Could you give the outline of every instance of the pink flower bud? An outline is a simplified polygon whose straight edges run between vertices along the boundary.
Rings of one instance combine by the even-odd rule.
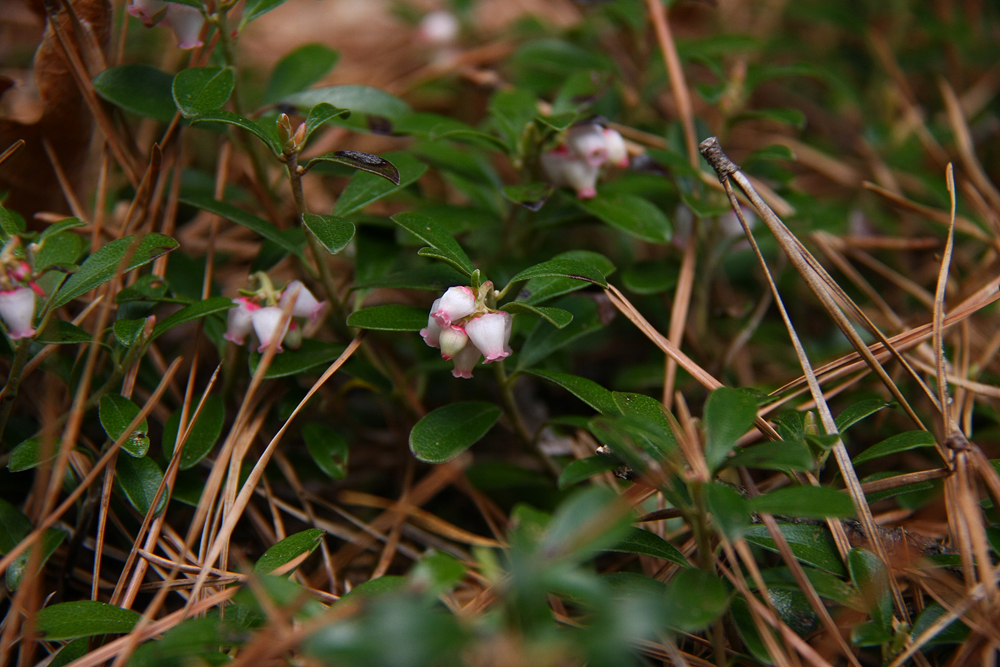
[[[610,128],[603,129],[603,136],[609,162],[618,167],[628,167],[629,163],[629,157],[624,139],[620,133]]]
[[[511,333],[512,317],[509,313],[502,312],[490,312],[470,320],[465,326],[466,333],[473,344],[485,357],[485,363],[501,360],[513,353],[508,344]]]
[[[170,27],[173,31],[178,42],[178,47],[182,49],[190,49],[203,46],[203,42],[200,38],[200,33],[205,20],[201,10],[190,6],[171,3],[167,9],[166,16],[162,24]]]
[[[438,298],[433,303],[431,309],[431,314],[428,318],[428,325],[419,332],[427,345],[436,348],[440,348],[440,343],[439,338],[442,328],[437,322],[433,315],[439,308],[442,299]]]
[[[284,328],[279,331],[279,326],[283,317],[283,309],[273,306],[259,308],[251,312],[251,319],[254,331],[260,342],[257,352],[264,352],[273,339],[277,337],[277,352],[282,352],[281,343],[288,329],[290,323],[286,322]]]
[[[138,19],[147,27],[151,27],[161,21],[165,16],[169,3],[159,0],[132,0],[127,8],[127,12],[134,17]]]
[[[568,186],[575,190],[579,199],[589,199],[596,196],[596,185],[600,169],[566,151],[556,151],[544,153],[541,157],[541,162],[544,172],[551,183],[558,187]]]
[[[31,269],[27,262],[19,261],[9,272],[10,277],[18,281],[24,281],[31,273]]]
[[[565,142],[570,151],[593,167],[600,167],[608,158],[608,153],[602,128],[595,124],[575,126],[567,131]]]
[[[0,290],[0,317],[6,325],[9,338],[13,340],[33,337],[36,332],[33,326],[35,310],[35,294],[29,287],[19,287],[12,290]]]
[[[449,325],[441,330],[439,337],[439,341],[443,359],[450,360],[456,356],[465,347],[468,340],[468,336],[463,328],[455,325]]]
[[[481,357],[479,349],[474,345],[466,345],[453,358],[454,364],[454,368],[452,372],[453,377],[458,378],[471,379],[473,368]]]
[[[228,311],[227,331],[222,335],[225,339],[238,345],[244,345],[246,337],[253,329],[252,320],[251,315],[252,311],[260,309],[260,306],[247,297],[241,297],[232,300],[237,306]]]
[[[448,289],[432,309],[431,315],[442,328],[473,313],[476,308],[476,298],[474,292],[467,286],[453,286]]]
[[[319,302],[310,291],[305,287],[301,281],[296,280],[289,283],[283,290],[279,303],[280,308],[284,308],[298,287],[298,295],[292,310],[293,317],[301,317],[308,318],[315,323],[325,306],[327,302]]]

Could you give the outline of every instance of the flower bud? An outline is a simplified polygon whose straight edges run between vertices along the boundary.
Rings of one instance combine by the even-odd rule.
[[[465,328],[466,333],[473,344],[485,357],[485,363],[501,360],[513,353],[508,344],[511,332],[512,316],[508,313],[501,311],[488,313],[477,317],[466,323]]]
[[[279,306],[284,309],[287,303],[298,288],[298,294],[292,309],[292,316],[297,317],[309,318],[314,323],[326,306],[326,302],[319,302],[311,292],[301,281],[296,280],[289,283],[282,292],[279,302]]]
[[[598,124],[587,124],[573,127],[567,131],[565,143],[569,151],[593,167],[601,167],[608,159],[608,150],[606,146],[603,130]]]
[[[293,136],[290,142],[291,146],[291,149],[297,152],[302,150],[305,143],[307,131],[307,125],[303,122],[297,127]]]
[[[260,342],[257,352],[264,352],[271,343],[273,339],[277,338],[277,352],[282,352],[281,343],[288,330],[290,319],[279,332],[279,326],[283,317],[283,309],[273,306],[258,308],[251,312],[251,319],[254,331]]]
[[[246,297],[232,299],[236,306],[228,311],[227,330],[223,336],[225,339],[238,345],[242,345],[246,342],[246,337],[253,329],[251,313],[261,307]]]
[[[289,327],[282,343],[291,349],[296,350],[300,348],[303,340],[303,329],[294,321],[289,324]]]
[[[482,355],[479,350],[475,345],[465,345],[453,358],[454,364],[454,368],[452,372],[453,377],[457,378],[472,379],[472,370]]]
[[[440,348],[440,343],[439,339],[442,328],[437,322],[433,315],[439,308],[441,301],[441,297],[432,303],[431,311],[431,315],[429,315],[427,327],[420,330],[419,333],[428,346],[436,348]]]
[[[608,161],[615,166],[624,168],[629,166],[629,157],[624,139],[620,133],[613,129],[607,128],[603,130],[603,137],[606,149]]]
[[[466,345],[469,339],[464,329],[460,326],[450,325],[440,330],[439,339],[442,359],[450,360],[456,356]]]
[[[33,337],[36,332],[33,326],[35,310],[35,294],[29,287],[18,287],[12,290],[0,290],[0,316],[7,328],[8,337],[12,340],[16,340]]]
[[[293,133],[290,120],[287,114],[282,113],[276,122],[276,131],[279,142],[284,146],[288,143]]]
[[[442,328],[473,313],[476,309],[476,296],[470,288],[465,286],[453,286],[448,289],[432,309],[431,315]]]

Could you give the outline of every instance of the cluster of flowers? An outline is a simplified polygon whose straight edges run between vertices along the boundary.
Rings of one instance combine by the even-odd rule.
[[[473,369],[482,355],[487,363],[504,359],[512,353],[509,344],[513,316],[507,312],[492,310],[485,304],[494,288],[488,280],[480,288],[478,294],[467,286],[452,286],[431,307],[427,326],[419,332],[428,346],[440,348],[442,359],[454,361],[453,377],[471,379]]]
[[[30,278],[32,271],[28,263],[22,260],[14,260],[5,267],[0,277],[0,317],[5,325],[8,337],[12,340],[32,337],[37,333],[33,327],[36,307],[36,294],[41,297],[46,296],[39,286]]]
[[[227,330],[224,335],[225,339],[238,345],[244,345],[248,335],[253,332],[259,341],[258,352],[262,352],[277,338],[277,352],[283,352],[283,343],[296,350],[302,343],[302,327],[300,323],[290,319],[283,328],[280,327],[284,310],[291,299],[296,298],[291,311],[292,318],[305,318],[314,322],[320,317],[326,307],[326,302],[320,302],[299,280],[291,281],[281,292],[275,294],[267,287],[251,295],[232,299],[237,306],[229,310]]]
[[[127,10],[129,14],[138,19],[147,27],[159,25],[171,28],[176,36],[179,49],[189,49],[199,47],[203,45],[200,34],[205,18],[201,10],[195,7],[174,3],[169,3],[162,0],[130,0]]]
[[[618,132],[595,123],[588,123],[571,127],[566,133],[565,140],[553,150],[545,153],[541,157],[541,163],[546,176],[552,184],[558,187],[566,186],[574,188],[579,199],[588,199],[596,196],[596,185],[602,166],[609,163],[618,167],[627,167],[629,163],[628,152],[623,138]]]

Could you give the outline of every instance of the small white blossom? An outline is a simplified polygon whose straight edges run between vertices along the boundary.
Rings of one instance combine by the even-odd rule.
[[[33,326],[35,311],[35,293],[29,287],[18,287],[12,290],[0,290],[0,317],[6,325],[9,338],[13,340],[33,337],[36,332]]]
[[[446,291],[430,314],[442,328],[475,312],[476,308],[476,295],[468,286],[453,286]]]
[[[443,10],[429,12],[420,22],[418,29],[418,35],[428,43],[439,45],[449,45],[457,39],[460,29],[459,21],[453,13]]]
[[[452,372],[453,377],[457,378],[472,379],[472,370],[482,355],[478,348],[473,345],[466,345],[453,358],[454,364],[454,368]]]
[[[464,349],[469,339],[465,331],[461,326],[449,325],[441,330],[439,337],[442,358],[446,360],[451,360]]]
[[[580,200],[596,197],[596,185],[600,171],[599,166],[594,166],[583,160],[571,154],[565,148],[545,153],[541,156],[541,163],[548,180],[557,187],[572,187]]]
[[[600,168],[608,159],[608,151],[603,130],[598,124],[588,124],[572,127],[567,132],[565,142],[569,150],[592,167]]]
[[[437,298],[432,305],[428,321],[427,327],[421,329],[419,333],[429,347],[440,348],[440,343],[439,339],[442,328],[437,322],[433,315],[440,308],[441,298]]]
[[[171,3],[167,10],[167,16],[163,23],[172,29],[178,41],[178,47],[182,49],[190,49],[203,46],[200,34],[205,19],[201,11],[194,7]]]
[[[290,319],[285,324],[283,329],[279,332],[279,326],[283,317],[283,310],[275,306],[268,306],[259,308],[251,312],[251,318],[254,331],[260,342],[257,352],[263,352],[269,346],[273,339],[277,337],[277,351],[282,353],[281,343],[288,330]]]
[[[511,333],[512,317],[509,313],[502,312],[490,312],[474,318],[465,324],[465,330],[470,340],[483,354],[487,363],[504,359],[512,353],[508,344]]]
[[[618,167],[628,167],[629,163],[629,158],[625,142],[621,134],[613,129],[607,128],[603,130],[603,137],[606,149],[608,162]]]
[[[297,317],[309,318],[313,323],[318,318],[327,302],[319,302],[311,292],[301,281],[296,280],[289,283],[283,290],[279,303],[280,308],[284,308],[289,300],[292,298],[292,294],[298,289],[298,295],[292,310],[292,316]]]
[[[228,311],[227,330],[223,336],[225,339],[238,345],[244,345],[246,337],[253,329],[251,313],[261,307],[246,297],[232,299],[236,306]]]

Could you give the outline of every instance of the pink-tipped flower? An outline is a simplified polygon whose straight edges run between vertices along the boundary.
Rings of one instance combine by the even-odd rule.
[[[242,345],[246,342],[246,337],[253,329],[251,313],[261,307],[246,296],[233,299],[236,307],[228,310],[227,329],[223,336],[225,339],[238,345]]]
[[[319,302],[311,292],[305,287],[301,281],[296,280],[289,283],[283,290],[279,303],[280,308],[284,308],[295,292],[298,288],[298,294],[294,305],[292,308],[292,315],[295,317],[309,318],[313,323],[319,317],[327,302]]]
[[[205,18],[201,11],[197,8],[181,4],[171,3],[167,9],[166,17],[162,24],[170,27],[173,31],[178,42],[178,48],[185,49],[190,49],[203,46],[203,41],[199,38]]]
[[[431,315],[441,327],[445,327],[454,322],[475,312],[476,306],[476,294],[467,286],[454,286],[449,288],[431,310]]]
[[[485,363],[501,360],[513,353],[508,344],[511,333],[512,317],[509,313],[500,311],[487,313],[471,320],[465,325],[465,330],[470,340],[485,357]]]
[[[429,315],[427,327],[420,330],[419,333],[427,345],[436,348],[440,348],[440,343],[439,339],[442,328],[437,322],[433,315],[439,308],[441,301],[440,297],[433,302],[431,309],[431,315]]]
[[[606,128],[602,131],[607,154],[608,161],[615,166],[624,168],[629,166],[629,157],[624,139],[620,133],[613,129]]]
[[[481,357],[481,353],[475,345],[466,345],[453,358],[454,364],[454,368],[452,372],[453,377],[458,378],[471,379],[473,369]]]
[[[283,352],[281,344],[288,330],[290,319],[280,331],[279,326],[283,317],[283,309],[273,306],[259,308],[251,312],[251,319],[254,331],[260,342],[257,352],[264,352],[274,339],[277,338],[277,352]]]
[[[35,310],[35,295],[31,288],[25,287],[19,287],[12,290],[0,290],[0,317],[6,325],[9,338],[13,340],[33,337],[36,332],[33,326]]]
[[[429,13],[423,17],[418,26],[418,37],[422,40],[431,44],[440,45],[447,45],[453,43],[459,35],[460,25],[458,18],[452,13],[445,10],[438,10]]]
[[[127,12],[134,17],[138,19],[147,27],[151,27],[161,21],[165,16],[169,3],[159,0],[132,0],[127,8]]]
[[[605,141],[603,130],[599,125],[593,124],[575,126],[567,131],[565,142],[570,151],[593,167],[601,167],[608,159],[608,151]]]
[[[464,329],[460,326],[450,325],[441,329],[439,336],[439,340],[442,358],[446,360],[451,360],[465,348],[469,339]]]
[[[600,170],[599,166],[594,166],[565,150],[558,150],[545,153],[541,156],[541,164],[548,179],[554,186],[561,187],[568,186],[575,190],[579,199],[590,199],[597,195],[596,186]]]

